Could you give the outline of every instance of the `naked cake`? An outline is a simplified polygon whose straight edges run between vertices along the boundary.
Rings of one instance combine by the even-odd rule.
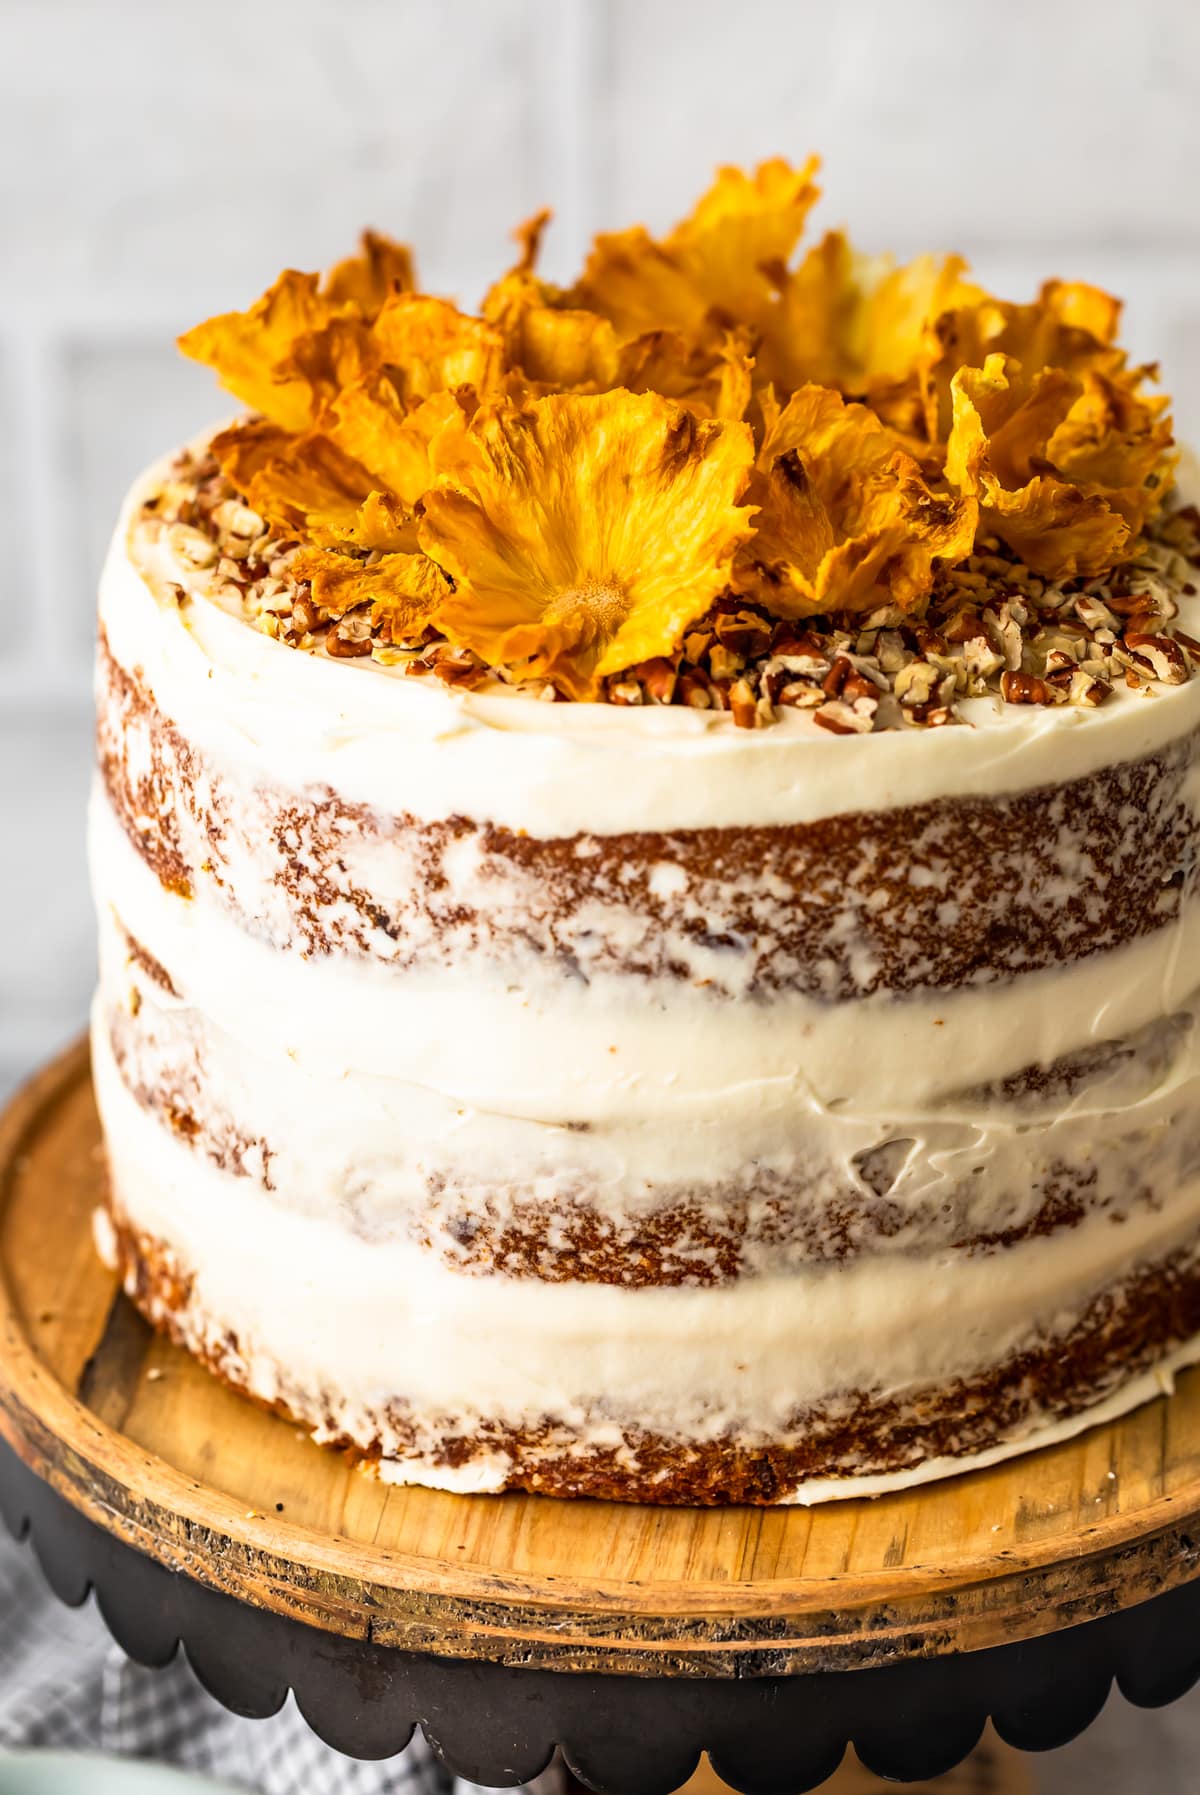
[[[542,216],[521,230],[519,258],[473,316],[417,291],[408,251],[376,235],[323,280],[289,271],[248,311],[211,320],[181,340],[249,410],[136,482],[102,576],[91,860],[102,934],[92,1053],[111,1176],[96,1239],[143,1313],[231,1383],[400,1482],[676,1503],[805,1500],[879,1490],[1027,1448],[1141,1401],[1200,1351],[1200,908],[1194,886],[1200,767],[1200,540],[1162,396],[1118,346],[1119,306],[1094,287],[1052,280],[1028,303],[994,299],[956,258],[865,259],[837,232],[800,251],[815,169],[771,161],[750,175],[728,169],[675,231],[601,236],[570,289],[537,275]]]

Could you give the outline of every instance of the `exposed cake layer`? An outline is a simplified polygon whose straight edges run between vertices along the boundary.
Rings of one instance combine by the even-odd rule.
[[[915,1113],[872,1114],[796,1101],[796,1093],[729,1092],[721,1102],[668,1103],[659,1114],[553,1124],[478,1110],[422,1085],[361,1073],[339,1077],[232,1038],[213,1023],[141,944],[110,922],[103,935],[99,1026],[106,1031],[123,1082],[145,1112],[211,1164],[304,1214],[319,1215],[363,1240],[408,1239],[466,1272],[618,1284],[717,1283],[871,1253],[988,1252],[1077,1225],[1097,1212],[1119,1220],[1200,1173],[1200,1032],[1192,1005],[1126,1041],[1106,1041],[1051,1065],[1031,1067],[997,1087],[957,1091]]]
[[[1200,735],[1189,735],[1144,758],[1116,764],[1068,784],[771,826],[541,838],[461,817],[428,824],[348,802],[333,790],[242,783],[158,709],[144,681],[116,662],[101,640],[99,757],[108,798],[134,847],[169,887],[190,895],[203,886],[246,927],[291,952],[350,955],[418,971],[476,963],[589,979],[601,973],[688,979],[733,998],[791,990],[826,999],[973,986],[1095,954],[1167,926],[1177,918],[1192,858]]]
[[[100,792],[92,807],[90,851],[94,889],[138,943],[165,968],[191,1002],[228,1035],[335,1080],[363,1072],[418,1085],[488,1114],[559,1124],[653,1117],[683,1120],[744,1102],[909,1115],[948,1093],[1009,1078],[1104,1041],[1125,1038],[1188,1003],[1200,963],[1200,901],[1189,891],[1174,924],[1121,948],[998,984],[900,1000],[884,993],[841,1004],[793,994],[723,1005],[707,987],[671,978],[645,985],[611,973],[583,981],[563,969],[538,981],[470,967],[401,972],[347,957],[290,955],[244,929],[204,888],[188,899],[165,889],[132,847]]]
[[[999,1257],[930,1256],[915,1281],[907,1261],[878,1257],[719,1288],[641,1290],[462,1278],[407,1244],[356,1241],[321,1218],[288,1212],[188,1151],[139,1109],[117,1076],[101,1029],[96,1038],[96,1078],[112,1168],[114,1213],[130,1285],[150,1314],[252,1395],[282,1406],[322,1434],[389,1462],[388,1473],[464,1488],[529,1487],[666,1500],[781,1500],[812,1478],[900,1473],[926,1460],[1027,1441],[1036,1428],[1069,1419],[1200,1331],[1200,1273],[1195,1258],[1200,1186],[1194,1182],[1116,1227],[1100,1215],[1063,1234],[1018,1245]]]

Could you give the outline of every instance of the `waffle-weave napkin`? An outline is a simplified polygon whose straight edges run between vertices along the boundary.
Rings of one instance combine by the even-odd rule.
[[[261,1721],[232,1716],[199,1685],[182,1652],[164,1669],[147,1669],[131,1662],[111,1641],[91,1600],[78,1610],[68,1609],[48,1592],[30,1549],[0,1536],[0,1747],[86,1750],[157,1761],[213,1777],[259,1795],[473,1795],[477,1786],[456,1778],[442,1766],[418,1731],[406,1750],[387,1761],[359,1762],[326,1746],[309,1729],[291,1697],[276,1715]],[[535,1795],[559,1795],[561,1778],[553,1768],[529,1786]]]

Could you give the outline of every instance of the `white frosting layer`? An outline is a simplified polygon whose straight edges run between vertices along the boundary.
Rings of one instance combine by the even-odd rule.
[[[805,713],[788,710],[770,730],[738,730],[728,715],[677,707],[625,709],[599,704],[546,704],[509,689],[496,694],[454,693],[428,681],[401,677],[369,660],[337,660],[296,651],[265,636],[206,596],[207,580],[159,547],[141,549],[139,566],[130,558],[129,537],[134,509],[163,473],[160,463],[138,481],[117,530],[101,582],[101,618],[118,661],[143,670],[162,708],[188,737],[253,779],[294,789],[331,786],[346,800],[431,821],[461,814],[543,836],[619,833],[653,824],[661,830],[799,822],[864,809],[880,811],[950,796],[993,796],[1086,776],[1105,766],[1141,757],[1200,725],[1200,679],[1144,697],[1119,685],[1103,708],[1060,706],[1033,710],[984,699],[970,702],[971,727],[834,738]],[[1181,623],[1200,636],[1200,598],[1183,601]]]
[[[787,1443],[796,1411],[863,1389],[890,1397],[983,1372],[1046,1334],[1066,1337],[1095,1294],[1139,1264],[1156,1262],[1193,1237],[1200,1214],[1200,1181],[1116,1227],[1101,1217],[1061,1236],[1017,1246],[997,1259],[930,1258],[921,1265],[919,1304],[908,1265],[881,1257],[710,1289],[636,1289],[463,1278],[406,1241],[365,1242],[317,1217],[283,1212],[241,1180],[223,1177],[143,1114],[120,1083],[101,1028],[95,1037],[95,1074],[120,1214],[171,1249],[194,1279],[190,1301],[207,1319],[215,1342],[229,1326],[237,1334],[242,1372],[256,1395],[308,1399],[311,1420],[331,1397],[343,1428],[368,1446],[390,1401],[410,1408],[433,1451],[440,1433],[469,1434],[481,1421],[535,1428],[548,1418],[576,1431],[582,1445],[618,1445],[622,1427],[644,1427],[681,1439]]]
[[[472,1224],[527,1226],[529,1213],[553,1210],[560,1226],[547,1230],[542,1262],[549,1275],[573,1206],[584,1204],[610,1226],[636,1236],[639,1219],[686,1200],[690,1220],[677,1252],[701,1276],[712,1252],[703,1241],[730,1233],[738,1195],[750,1200],[744,1219],[754,1234],[738,1262],[744,1273],[850,1248],[895,1253],[1018,1230],[1032,1221],[1051,1195],[1122,1213],[1200,1173],[1200,1036],[1195,1005],[1099,1065],[1069,1091],[1015,1099],[966,1090],[910,1110],[863,1110],[825,1105],[797,1078],[753,1082],[698,1096],[678,1088],[642,1114],[613,1109],[585,1128],[485,1109],[429,1086],[371,1071],[314,1067],[313,1056],[273,1052],[225,1032],[185,995],[171,997],[140,973],[119,930],[110,921],[102,930],[101,985],[105,1021],[119,1047],[125,1083],[150,1095],[160,1115],[172,1109],[194,1115],[202,1135],[196,1149],[238,1167],[288,1208],[322,1216],[369,1239],[432,1238],[449,1259],[478,1263]],[[867,1221],[885,1188],[890,1211],[878,1233]],[[774,1196],[784,1207],[770,1222],[761,1205]]]

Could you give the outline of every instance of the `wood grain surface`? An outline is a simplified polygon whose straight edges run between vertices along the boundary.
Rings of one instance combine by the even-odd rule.
[[[26,1462],[90,1517],[158,1560],[243,1599],[344,1635],[449,1655],[559,1668],[702,1676],[757,1675],[875,1665],[1029,1638],[1137,1602],[1200,1573],[1200,1372],[1183,1376],[1175,1394],[1066,1444],[916,1491],[807,1509],[658,1509],[527,1496],[468,1496],[386,1486],[228,1390],[144,1326],[93,1252],[89,1219],[102,1187],[104,1161],[82,1044],[37,1076],[0,1121],[0,1431]]]

